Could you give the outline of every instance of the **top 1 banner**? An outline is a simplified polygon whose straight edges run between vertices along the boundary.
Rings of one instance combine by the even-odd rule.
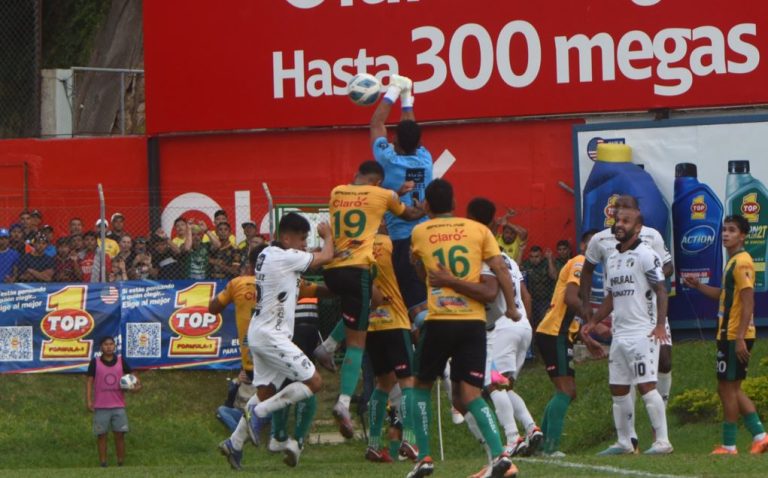
[[[355,106],[344,98],[347,81],[356,73],[369,72],[384,80],[394,72],[414,78],[419,120],[435,120],[584,113],[768,103],[768,2],[749,0],[542,0],[538,1],[458,0],[238,0],[211,2],[207,0],[163,0],[144,3],[147,124],[149,133],[366,124],[373,110]]]

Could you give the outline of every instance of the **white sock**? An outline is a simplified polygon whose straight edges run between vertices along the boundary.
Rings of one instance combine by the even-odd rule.
[[[336,350],[338,346],[338,342],[335,340],[330,335],[320,344],[324,347],[327,352],[333,354]]]
[[[672,382],[672,375],[671,371],[667,373],[658,373],[658,377],[657,384],[656,388],[661,396],[665,403],[668,403],[668,399],[670,394]]]
[[[470,431],[473,435],[480,443],[483,447],[487,455],[489,465],[492,464],[493,458],[490,448],[485,440],[479,427],[475,419],[469,411],[464,416],[465,421]]]
[[[530,433],[536,426],[535,422],[530,413],[524,400],[513,390],[509,390],[507,393],[514,408],[515,417],[523,426],[527,433]]]
[[[613,396],[613,415],[618,437],[618,444],[626,449],[632,449],[631,436],[632,429],[631,424],[633,421],[634,409],[630,394],[622,396]]]
[[[628,396],[630,397],[630,405],[632,412],[632,414],[629,425],[630,427],[630,437],[636,440],[638,437],[635,426],[635,413],[636,407],[635,407],[637,392],[635,386],[630,386],[630,392]]]
[[[348,410],[350,406],[351,401],[351,397],[348,395],[339,395],[337,402],[341,404]]]
[[[402,391],[400,387],[399,383],[396,383],[389,393],[389,403],[393,410],[400,410],[400,406],[402,398]]]
[[[238,423],[237,427],[231,435],[230,440],[232,444],[234,449],[239,451],[243,449],[244,442],[249,439],[249,435],[247,430],[248,426],[244,416],[243,416]]]
[[[257,405],[254,411],[258,417],[265,417],[272,413],[289,405],[297,403],[312,396],[313,393],[308,386],[301,382],[295,382],[290,384],[281,390],[275,395]]]
[[[443,372],[442,380],[449,403],[452,403],[453,400],[452,395],[452,383],[450,377],[450,362],[448,362]]]
[[[655,389],[642,396],[653,428],[655,432],[656,441],[664,442],[668,442],[668,436],[667,423],[665,411],[665,404],[660,393]]]
[[[490,395],[494,405],[496,414],[498,419],[505,431],[507,445],[514,445],[519,437],[519,433],[515,418],[515,411],[509,397],[505,391],[495,390]]]
[[[763,432],[753,437],[753,442],[755,442],[763,440],[765,438],[766,434],[767,433]]]

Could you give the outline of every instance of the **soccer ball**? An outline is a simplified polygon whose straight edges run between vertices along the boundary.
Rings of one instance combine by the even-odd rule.
[[[381,84],[377,78],[370,74],[365,73],[354,76],[347,85],[347,93],[350,100],[354,103],[360,106],[368,106],[374,104],[379,97],[381,90]]]
[[[124,390],[130,390],[134,388],[138,381],[138,380],[134,375],[130,374],[126,374],[121,377],[120,382],[120,388]]]

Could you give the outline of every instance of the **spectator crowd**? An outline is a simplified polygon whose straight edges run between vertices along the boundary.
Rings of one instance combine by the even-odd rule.
[[[237,243],[225,210],[218,210],[214,216],[214,229],[210,230],[205,223],[181,216],[175,220],[173,237],[169,237],[161,227],[148,236],[132,236],[125,228],[125,216],[119,212],[113,213],[108,221],[97,220],[92,229],[86,230],[82,220],[76,217],[70,219],[66,233],[56,235],[53,226],[44,223],[42,213],[37,210],[23,210],[18,217],[18,222],[7,228],[0,228],[0,277],[4,283],[27,282],[102,282],[102,274],[107,281],[154,279],[165,280],[190,279],[231,279],[239,275],[251,249],[265,242],[266,238],[258,233],[257,225],[250,220],[241,224],[245,239]],[[101,239],[101,227],[105,228],[105,239],[103,245]],[[104,251],[104,260],[102,265],[102,247]]]

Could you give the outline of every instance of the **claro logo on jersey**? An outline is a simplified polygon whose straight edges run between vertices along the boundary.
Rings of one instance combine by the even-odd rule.
[[[716,235],[715,230],[709,226],[702,225],[693,228],[684,235],[681,241],[681,248],[684,253],[691,254],[695,254],[703,251],[711,246],[715,243]]]
[[[341,7],[350,7],[358,5],[396,4],[401,3],[415,3],[420,0],[328,0],[328,3],[335,3]],[[285,0],[291,5],[300,9],[311,9],[319,6],[325,2],[325,0]]]
[[[40,355],[41,360],[86,360],[90,358],[92,350],[92,340],[84,340],[85,337],[92,333],[95,327],[94,318],[85,309],[88,286],[67,286],[48,295],[47,308],[50,312],[43,318],[40,325],[42,332],[50,339],[42,341]]]
[[[221,328],[223,321],[221,315],[208,313],[208,303],[215,293],[215,283],[204,282],[195,284],[183,290],[177,292],[175,305],[180,308],[174,311],[169,318],[169,326],[179,336],[170,338],[168,356],[173,357],[215,357],[219,355],[221,341],[221,337],[210,337]]]
[[[743,215],[748,222],[759,222],[759,215],[761,207],[757,200],[757,193],[751,193],[744,196],[742,200],[741,211]]]
[[[701,195],[693,198],[690,208],[692,220],[702,220],[706,219],[707,208],[708,208],[703,195]]]
[[[452,232],[435,232],[429,235],[429,240],[430,244],[435,244],[443,242],[456,242],[461,241],[468,236],[464,230],[464,229],[455,228]]]

